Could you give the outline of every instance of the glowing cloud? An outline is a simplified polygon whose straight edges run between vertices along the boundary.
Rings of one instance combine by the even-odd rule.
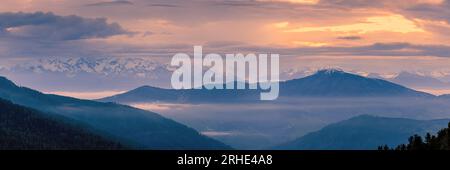
[[[284,28],[288,27],[289,23],[290,22],[281,22],[273,24],[276,28]]]
[[[444,0],[418,0],[417,3],[421,3],[434,4],[440,4],[444,2]]]
[[[417,26],[415,22],[407,19],[401,15],[395,15],[380,16],[372,17],[367,18],[364,22],[354,24],[344,25],[331,26],[315,27],[304,27],[287,30],[285,32],[317,32],[315,31],[324,32],[337,32],[354,33],[361,34],[380,31],[401,33],[424,32],[424,30]]]

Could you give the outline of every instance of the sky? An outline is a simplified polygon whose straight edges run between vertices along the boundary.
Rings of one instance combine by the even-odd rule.
[[[87,98],[95,98],[132,89],[142,85],[152,85],[167,88],[172,68],[167,65],[174,53],[182,52],[189,53],[194,45],[202,45],[205,52],[224,53],[279,53],[281,58],[281,67],[282,77],[286,79],[297,78],[323,68],[338,68],[363,75],[376,74],[386,77],[393,76],[404,71],[437,78],[443,81],[450,81],[450,10],[450,0],[260,0],[71,0],[3,0],[0,9],[0,74],[6,76],[19,84],[43,91],[74,96],[81,94]]]

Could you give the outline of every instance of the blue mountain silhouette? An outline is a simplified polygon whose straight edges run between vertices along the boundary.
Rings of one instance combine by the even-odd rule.
[[[24,87],[17,86],[5,77],[0,77],[0,98],[11,101],[14,103],[39,110],[45,113],[64,116],[75,120],[90,126],[96,130],[103,133],[108,136],[112,136],[117,139],[132,146],[147,149],[229,149],[229,147],[222,143],[202,135],[193,129],[169,119],[163,117],[155,113],[138,109],[123,105],[112,103],[105,103],[87,100],[83,100],[62,96],[46,94]]]

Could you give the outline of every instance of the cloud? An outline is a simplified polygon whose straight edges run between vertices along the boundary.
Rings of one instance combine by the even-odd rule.
[[[346,40],[360,40],[363,38],[359,36],[340,36],[342,37],[337,37],[337,39]]]
[[[410,20],[409,20],[401,15],[386,15],[384,16],[378,16],[366,18],[364,22],[348,24],[346,25],[324,26],[312,27],[303,27],[287,30],[287,32],[315,32],[319,31],[324,32],[351,32],[360,34],[381,31],[401,33],[424,32],[417,24]]]
[[[151,7],[156,7],[169,8],[173,8],[180,7],[179,5],[171,4],[154,3],[147,5]]]
[[[444,2],[437,4],[417,4],[404,10],[404,13],[410,16],[419,18],[423,19],[436,20],[447,21],[445,22],[450,23],[450,0],[445,0]]]
[[[400,8],[404,7],[413,6],[417,4],[422,5],[431,5],[442,4],[443,0],[408,0],[408,4],[403,1],[381,0],[375,0],[377,1],[369,0],[320,0],[320,4],[323,5],[337,6],[341,7],[360,8],[384,8],[388,7],[393,8]]]
[[[380,7],[384,6],[386,2],[390,2],[386,0],[379,0],[375,1],[371,0],[321,0],[320,3],[320,4],[325,5],[331,5],[349,7],[354,7],[352,8],[359,7]]]
[[[33,13],[22,13],[24,12],[12,13],[0,13],[0,34],[4,36],[29,39],[64,40],[75,40],[97,38],[105,38],[116,35],[131,34],[116,23],[108,23],[105,18],[85,18],[74,15],[68,16],[62,16],[56,15],[50,12],[48,13],[39,12]]]
[[[93,7],[110,6],[115,6],[120,5],[118,6],[127,5],[133,5],[134,3],[130,1],[124,0],[116,0],[114,1],[106,1],[94,3],[87,4],[84,6]]]
[[[66,16],[62,16],[51,13],[37,12],[33,13],[15,12],[10,12],[6,13],[0,13],[0,57],[3,61],[6,58],[36,58],[54,56],[111,56],[118,47],[104,42],[106,39],[116,35],[132,35],[133,33],[126,30],[116,23],[108,23],[105,18],[87,18],[74,15]]]
[[[401,42],[396,43],[375,43],[370,45],[360,46],[343,47],[335,46],[311,47],[287,48],[264,47],[262,46],[252,46],[240,47],[239,49],[245,50],[247,52],[264,53],[268,52],[273,53],[278,53],[283,57],[311,56],[346,56],[350,57],[355,56],[387,56],[385,57],[398,56],[412,57],[423,56],[450,57],[450,46],[442,45],[420,45]]]
[[[362,55],[370,55],[391,56],[425,56],[446,57],[450,57],[450,46],[442,45],[421,45],[406,43],[377,43],[369,46],[357,47],[353,47],[350,51],[355,55],[361,54]]]
[[[450,20],[450,0],[408,0],[408,4],[402,1],[382,0],[372,1],[374,0],[321,0],[320,3],[322,5],[328,6],[332,8],[335,7],[342,7],[356,9],[365,9],[369,8],[392,12],[407,16],[412,18],[416,18],[432,20],[439,20],[446,21],[448,24]]]
[[[264,1],[269,2],[282,2],[296,4],[307,4],[311,5],[316,4],[321,0],[258,0],[256,1],[266,2]]]
[[[255,7],[261,5],[258,2],[254,1],[240,1],[232,0],[228,0],[226,1],[215,1],[215,4],[224,6],[239,7]]]
[[[208,42],[203,46],[214,48],[233,47],[231,46],[241,46],[245,44],[244,42],[236,41],[210,41],[212,42]]]

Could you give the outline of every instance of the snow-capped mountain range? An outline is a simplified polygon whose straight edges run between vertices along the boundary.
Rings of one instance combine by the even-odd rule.
[[[80,91],[107,91],[111,90],[118,91],[124,91],[145,85],[149,85],[159,87],[170,88],[170,80],[172,72],[175,68],[170,66],[167,61],[159,61],[154,58],[136,57],[46,57],[46,58],[23,60],[18,60],[14,63],[4,62],[0,63],[0,75],[11,77],[15,81],[24,86],[30,86],[42,91],[69,91],[73,92]],[[415,89],[450,89],[450,72],[440,71],[438,75],[434,72],[426,73],[418,72],[380,73],[367,72],[359,70],[341,69],[339,70],[344,70],[350,73],[357,74],[366,77],[382,79],[386,80]],[[280,75],[281,80],[290,80],[310,76],[322,68],[304,67],[306,68],[282,68]]]
[[[111,75],[123,75],[140,77],[145,78],[155,78],[157,73],[163,71],[170,71],[170,67],[168,65],[159,63],[154,61],[150,59],[140,58],[112,57],[96,58],[57,58],[52,58],[40,59],[15,65],[12,69],[14,71],[29,71],[35,73],[51,72],[56,73],[64,73],[68,75],[73,75],[81,73],[91,73],[98,74],[106,76]]]
[[[94,57],[49,57],[40,59],[20,60],[14,63],[0,63],[3,69],[0,71],[0,75],[7,76],[16,81],[19,85],[32,87],[41,91],[51,92],[54,91],[69,91],[71,92],[86,91],[94,92],[99,91],[120,91],[127,90],[144,85],[150,85],[160,87],[169,87],[170,83],[170,79],[172,72],[170,65],[157,61],[151,58],[121,57],[104,57],[100,58]]]

